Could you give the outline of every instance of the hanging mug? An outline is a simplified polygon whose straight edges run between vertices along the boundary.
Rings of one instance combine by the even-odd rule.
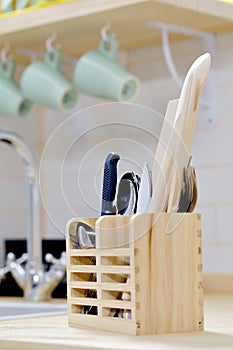
[[[77,102],[78,96],[77,90],[73,85],[60,70],[61,58],[61,52],[59,48],[53,47],[48,51],[46,53],[43,61],[34,61],[26,68],[22,75],[20,85],[23,95],[39,105],[55,108],[62,110],[68,110],[74,108]]]
[[[32,108],[32,102],[23,96],[18,85],[14,82],[13,78],[15,71],[15,64],[12,58],[6,58],[4,61],[0,62],[0,113],[3,115],[16,116],[20,117],[24,117],[28,115]]]
[[[94,96],[119,101],[130,101],[135,99],[138,95],[140,84],[139,79],[126,70],[117,60],[118,42],[116,38],[108,35],[107,40],[102,40],[98,50],[87,51],[77,62],[74,73],[74,81],[76,85],[81,91]]]

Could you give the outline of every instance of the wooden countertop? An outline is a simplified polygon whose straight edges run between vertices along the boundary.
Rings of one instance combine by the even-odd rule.
[[[43,318],[30,318],[17,320],[5,321],[0,321],[0,350],[20,349],[25,350],[29,349],[31,350],[44,349],[48,350],[73,349],[79,350],[82,349],[107,349],[116,350],[121,349],[142,350],[147,349],[160,350],[167,349],[178,350],[209,349],[214,350],[233,349],[233,294],[209,294],[205,296],[205,331],[203,332],[145,336],[129,336],[104,332],[99,332],[86,329],[68,327],[67,322],[67,316],[54,316]]]

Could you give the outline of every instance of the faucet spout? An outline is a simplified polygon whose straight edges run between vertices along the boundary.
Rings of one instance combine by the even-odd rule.
[[[42,257],[40,219],[40,199],[38,173],[37,164],[31,151],[28,146],[20,136],[15,133],[11,131],[5,130],[0,129],[0,142],[6,143],[13,148],[20,157],[25,165],[26,169],[27,186],[28,204],[28,217],[27,240],[27,246],[28,260],[37,273],[42,269]]]
[[[23,289],[25,299],[36,301],[49,300],[52,292],[64,276],[66,269],[65,253],[63,252],[60,259],[55,259],[50,253],[47,258],[47,262],[53,263],[50,270],[46,272],[44,271],[42,261],[42,245],[40,221],[40,199],[38,173],[37,164],[31,151],[27,144],[16,133],[6,130],[0,129],[0,142],[3,142],[14,148],[14,149],[20,157],[25,165],[26,172],[28,199],[28,217],[27,240],[27,254],[23,254],[19,259],[16,259],[15,255],[11,253],[8,254],[6,266],[5,268],[0,269],[0,278],[8,272],[10,272],[19,286]]]

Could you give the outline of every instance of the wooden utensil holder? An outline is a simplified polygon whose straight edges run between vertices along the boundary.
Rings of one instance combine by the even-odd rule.
[[[81,326],[110,331],[136,335],[177,332],[199,331],[203,329],[203,285],[202,262],[201,219],[200,214],[193,214],[162,213],[158,214],[138,214],[131,216],[104,216],[97,219],[92,218],[72,219],[67,225],[67,277],[68,299],[68,322],[70,326],[77,327]],[[97,249],[75,249],[69,235],[75,232],[78,220],[87,223],[96,229]],[[93,315],[83,313],[84,306],[96,306],[98,315]],[[131,314],[131,319],[111,316],[117,310],[123,315]],[[96,290],[96,297],[87,298],[87,290]]]

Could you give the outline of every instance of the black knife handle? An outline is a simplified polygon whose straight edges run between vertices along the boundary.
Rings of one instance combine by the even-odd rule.
[[[104,170],[103,184],[102,197],[102,202],[101,215],[112,215],[116,214],[116,209],[113,203],[114,199],[115,199],[117,180],[117,164],[120,158],[120,156],[116,153],[110,152],[112,153],[109,153],[105,161]]]

